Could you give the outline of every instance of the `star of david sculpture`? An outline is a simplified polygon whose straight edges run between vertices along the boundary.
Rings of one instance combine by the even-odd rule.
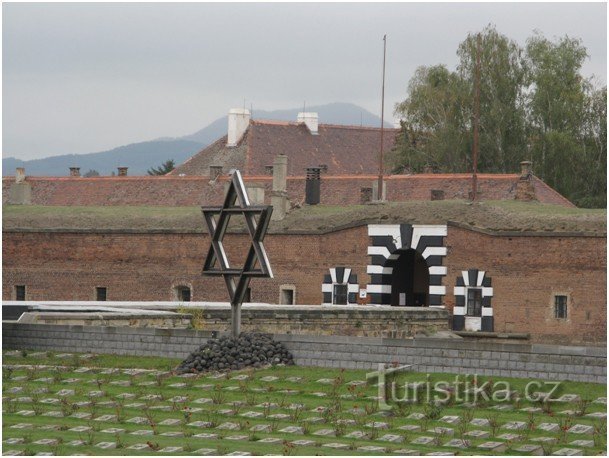
[[[223,277],[227,286],[231,307],[231,328],[233,337],[237,337],[240,333],[241,317],[241,306],[244,300],[250,280],[255,277],[268,278],[274,278],[263,242],[273,210],[273,206],[258,206],[250,204],[245,186],[239,170],[232,170],[231,175],[231,181],[225,197],[223,207],[200,207],[210,236],[211,244],[203,268],[203,275]],[[244,265],[240,267],[235,267],[230,265],[224,249],[223,241],[231,216],[237,214],[242,214],[245,219],[247,230],[251,239],[251,244]]]

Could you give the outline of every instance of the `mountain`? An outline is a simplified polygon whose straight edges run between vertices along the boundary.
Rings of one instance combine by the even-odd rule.
[[[171,140],[158,140],[136,143],[115,148],[111,150],[94,153],[82,154],[74,154],[55,156],[39,159],[24,161],[11,157],[2,159],[3,175],[9,175],[13,173],[16,167],[25,167],[27,175],[38,176],[68,176],[70,167],[76,166],[80,168],[81,174],[85,174],[89,169],[96,170],[102,175],[110,175],[117,172],[117,167],[122,166],[129,167],[128,175],[146,175],[149,168],[159,165],[169,159],[174,159],[176,163],[182,162],[201,149],[203,145],[192,141],[177,139]]]
[[[177,138],[164,138],[117,147],[111,150],[93,153],[63,155],[25,161],[12,157],[2,158],[3,176],[14,174],[15,167],[25,167],[27,175],[38,176],[68,176],[69,167],[80,167],[81,175],[91,169],[96,170],[102,175],[111,175],[119,165],[129,167],[128,175],[146,175],[149,168],[158,166],[169,159],[173,159],[176,164],[180,164],[209,144],[226,134],[227,124],[227,117],[223,116],[202,129],[192,134]],[[376,127],[380,126],[380,118],[359,106],[348,103],[332,103],[324,105],[306,107],[307,111],[319,113],[319,123],[370,126]],[[295,121],[298,113],[302,108],[269,111],[254,110],[252,119],[267,119],[287,121]],[[390,123],[385,122],[385,127],[393,127]]]
[[[380,118],[366,110],[354,104],[348,103],[332,103],[323,105],[306,107],[306,110],[310,112],[317,112],[319,116],[319,122],[323,124],[361,125],[372,127],[380,127]],[[226,134],[227,122],[226,116],[216,120],[204,128],[190,135],[185,136],[180,138],[187,140],[195,141],[208,145],[222,136]],[[253,119],[265,119],[285,121],[296,121],[297,114],[303,111],[303,107],[290,109],[269,111],[253,109],[252,115]],[[389,128],[393,127],[392,124],[385,121],[384,125]]]

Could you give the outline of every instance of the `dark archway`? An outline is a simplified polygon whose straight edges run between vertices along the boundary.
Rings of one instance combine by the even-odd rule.
[[[413,249],[400,249],[392,254],[392,258],[397,256],[397,259],[391,259],[387,266],[393,267],[392,278],[391,306],[429,306],[429,269],[425,260],[419,252]]]

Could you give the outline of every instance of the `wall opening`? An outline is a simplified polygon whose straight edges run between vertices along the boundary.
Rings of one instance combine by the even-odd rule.
[[[16,285],[15,288],[15,300],[18,301],[25,301],[26,299],[26,286],[24,285]]]
[[[295,305],[295,286],[281,286],[280,289],[280,295],[279,304],[286,305]]]
[[[96,287],[96,301],[106,301],[107,299],[107,288],[105,287]]]
[[[391,302],[392,306],[429,306],[429,269],[426,261],[419,252],[413,249],[399,249],[393,255],[398,255],[397,259],[391,260],[391,264],[393,268],[392,279]]]
[[[175,292],[176,300],[180,302],[190,302],[191,300],[191,291],[190,287],[182,285],[175,287]]]
[[[348,284],[335,284],[333,288],[333,304],[338,305],[348,305]]]

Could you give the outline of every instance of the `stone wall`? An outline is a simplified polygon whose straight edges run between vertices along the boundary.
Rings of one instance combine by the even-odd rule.
[[[407,340],[342,336],[310,336],[278,334],[273,337],[283,342],[293,354],[297,365],[355,369],[376,369],[379,363],[413,365],[413,371],[489,375],[495,377],[516,377],[547,380],[562,380],[606,383],[606,348],[544,345],[484,343],[449,339],[420,338]],[[166,329],[95,327],[22,324],[3,322],[3,348],[87,352],[182,358],[211,337],[211,332],[205,331]]]
[[[84,178],[80,177],[27,177],[24,186],[28,186],[30,196],[26,203],[38,205],[87,206],[110,206],[115,205],[136,206],[181,206],[218,205],[222,203],[228,178],[225,174],[212,181],[208,176],[189,176],[185,177],[171,176],[133,176]],[[472,177],[468,174],[416,174],[412,175],[390,175],[386,177],[388,201],[432,200],[432,191],[442,191],[445,199],[468,199]],[[361,188],[373,186],[377,179],[376,175],[356,175],[336,176],[322,175],[320,190],[322,204],[333,205],[352,205],[361,203]],[[478,180],[479,198],[487,200],[512,200],[516,198],[516,186],[519,176],[510,174],[504,175],[480,174]],[[572,203],[534,176],[530,184],[538,202],[573,207]],[[305,176],[288,176],[287,181],[287,193],[293,203],[305,201]],[[248,184],[263,187],[265,191],[265,203],[269,205],[272,186],[272,176],[245,176],[244,181]],[[10,196],[15,183],[14,177],[3,177],[3,204],[12,203]]]

